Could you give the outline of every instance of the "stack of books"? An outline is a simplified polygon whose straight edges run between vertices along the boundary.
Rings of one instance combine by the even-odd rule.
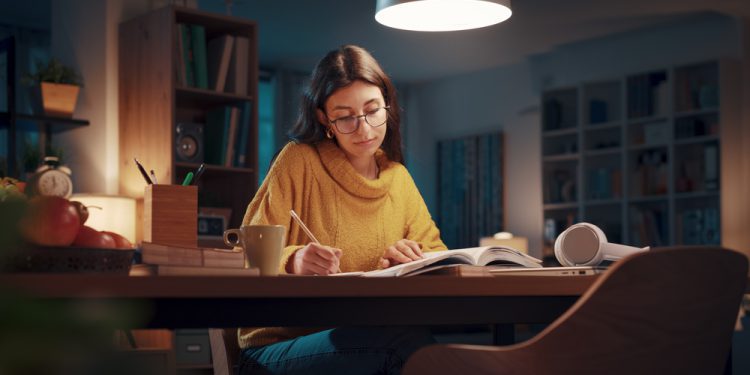
[[[256,268],[244,268],[244,253],[239,251],[217,249],[211,248],[185,247],[142,242],[139,248],[141,253],[141,264],[133,265],[130,272],[131,276],[174,276],[179,275],[212,276],[258,276],[260,271]]]

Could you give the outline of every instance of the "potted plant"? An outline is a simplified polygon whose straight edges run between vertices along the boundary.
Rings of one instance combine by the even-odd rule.
[[[83,84],[81,76],[72,68],[64,65],[56,58],[52,58],[47,64],[37,63],[36,73],[25,75],[24,79],[30,84],[34,86],[33,90],[38,98],[37,103],[45,115],[71,118],[74,111],[79,91]]]

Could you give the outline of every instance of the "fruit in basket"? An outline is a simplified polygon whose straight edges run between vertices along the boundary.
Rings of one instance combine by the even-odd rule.
[[[25,215],[21,218],[20,225],[20,230],[23,237],[28,241],[35,244],[45,246],[69,246],[73,242],[77,235],[81,226],[79,214],[73,205],[65,198],[54,196],[38,196],[29,200],[28,210]]]
[[[115,240],[116,246],[117,248],[132,249],[133,247],[132,243],[127,239],[121,235],[110,231],[103,231],[101,232],[110,235]]]
[[[76,209],[79,215],[81,225],[84,225],[87,220],[89,216],[89,214],[88,207],[86,206],[82,203],[78,201],[70,201],[70,202]]]
[[[25,183],[13,178],[8,177],[0,178],[0,202],[13,198],[24,199],[25,197],[24,193],[25,187]]]
[[[84,225],[80,227],[80,228],[72,244],[74,246],[97,248],[116,248],[117,244],[114,238],[109,234],[98,231],[88,226]]]

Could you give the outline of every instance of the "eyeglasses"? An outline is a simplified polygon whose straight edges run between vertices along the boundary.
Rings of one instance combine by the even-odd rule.
[[[360,118],[364,118],[365,122],[372,127],[378,127],[384,125],[387,121],[389,106],[381,107],[369,111],[362,115],[356,116],[347,116],[328,121],[335,126],[339,133],[346,134],[354,133],[358,130],[360,122]]]

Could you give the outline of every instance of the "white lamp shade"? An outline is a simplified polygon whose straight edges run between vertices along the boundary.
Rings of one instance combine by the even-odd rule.
[[[72,201],[79,201],[86,207],[92,206],[101,207],[101,209],[91,207],[88,209],[89,217],[85,224],[94,229],[101,231],[110,231],[121,235],[134,244],[136,239],[136,203],[135,199],[129,197],[108,195],[82,194],[76,194],[69,199]]]
[[[418,31],[453,31],[480,28],[496,24],[507,20],[512,14],[510,0],[377,0],[375,19],[383,25],[399,29]]]

